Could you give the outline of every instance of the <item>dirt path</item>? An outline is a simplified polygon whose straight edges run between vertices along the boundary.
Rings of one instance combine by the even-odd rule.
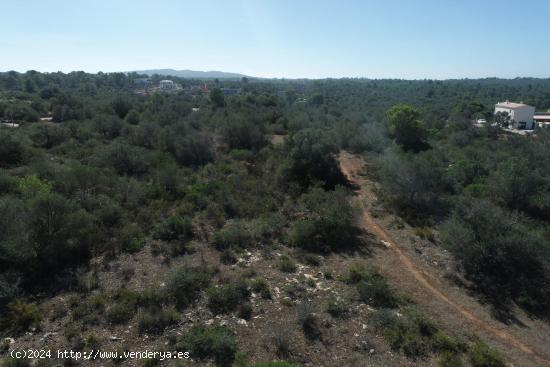
[[[391,249],[404,269],[412,275],[417,283],[422,286],[427,293],[448,305],[451,309],[459,314],[473,327],[484,332],[510,347],[516,348],[525,354],[536,360],[544,365],[550,366],[550,356],[538,351],[532,347],[527,345],[506,331],[498,327],[496,321],[492,323],[475,316],[473,312],[453,299],[444,289],[440,287],[429,279],[434,277],[425,270],[421,269],[416,263],[390,235],[379,225],[375,221],[367,209],[363,207],[362,216],[362,223],[365,229],[379,238]],[[364,166],[364,162],[361,158],[342,151],[339,157],[341,168],[343,172],[351,182],[358,187],[357,194],[362,204],[365,199],[373,199],[365,189],[366,180],[359,175]]]

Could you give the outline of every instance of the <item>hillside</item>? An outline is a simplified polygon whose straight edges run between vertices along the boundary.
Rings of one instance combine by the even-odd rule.
[[[509,135],[492,116],[493,100],[523,100],[541,110],[550,108],[549,79],[439,81],[371,80],[321,80],[311,81],[221,80],[208,83],[210,94],[162,93],[136,94],[133,77],[122,73],[7,73],[0,73],[0,363],[1,367],[73,365],[271,367],[324,366],[536,367],[550,365],[547,346],[550,342],[550,184],[549,131],[540,130],[533,136]],[[12,354],[31,349],[51,350],[53,355],[36,362]],[[481,115],[491,123],[480,128],[471,123]],[[223,88],[239,89],[238,93],[223,95]],[[142,359],[132,353],[154,352]],[[58,355],[64,350],[82,354]]]

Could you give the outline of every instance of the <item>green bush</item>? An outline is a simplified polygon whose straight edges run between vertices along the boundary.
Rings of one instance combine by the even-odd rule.
[[[401,349],[407,357],[416,358],[425,356],[429,350],[429,345],[426,339],[421,336],[414,327],[408,325],[404,322],[395,322],[384,332],[384,336],[389,343],[391,347],[397,350]]]
[[[379,277],[373,277],[367,280],[360,281],[356,286],[361,301],[375,307],[390,308],[395,308],[398,304],[398,298],[394,295],[385,278]]]
[[[223,127],[222,138],[230,150],[231,149],[244,149],[257,151],[268,144],[267,140],[260,124],[244,119],[232,119],[227,121]]]
[[[91,248],[99,234],[94,217],[80,207],[76,202],[68,200],[60,195],[53,193],[42,193],[27,201],[25,224],[27,228],[28,244],[20,248],[19,255],[19,261],[26,260],[22,263],[13,265],[22,266],[21,270],[31,279],[36,282],[32,285],[45,283],[51,276],[69,268],[82,264],[91,256]]]
[[[349,284],[356,284],[363,280],[367,280],[377,276],[377,271],[373,268],[366,267],[365,265],[358,263],[353,263],[348,269],[348,274],[344,277],[344,281]]]
[[[14,193],[17,191],[18,185],[18,179],[10,174],[8,171],[0,168],[0,193],[1,195]]]
[[[450,218],[442,226],[440,231],[442,240],[459,261],[466,274],[467,279],[472,281],[481,292],[501,311],[511,307],[510,300],[514,301],[528,311],[536,314],[547,315],[550,309],[550,269],[545,261],[549,249],[541,233],[527,226],[528,222],[515,214],[506,211],[485,200],[463,199],[457,205]]]
[[[141,334],[146,332],[153,333],[160,333],[166,329],[169,326],[177,323],[179,319],[179,314],[172,308],[168,308],[150,307],[145,309],[141,309],[138,313],[138,329]]]
[[[275,361],[273,362],[263,362],[257,363],[251,366],[252,367],[298,367],[297,365],[292,363],[280,361]]]
[[[229,265],[236,264],[238,260],[233,250],[229,249],[225,249],[220,255],[220,261],[224,264]]]
[[[315,307],[310,301],[304,301],[299,304],[297,312],[297,319],[298,323],[301,327],[306,337],[312,340],[317,340],[321,338],[321,332],[318,324],[318,320],[315,314]]]
[[[239,223],[235,223],[227,226],[223,228],[215,233],[213,242],[217,250],[224,250],[230,248],[245,248],[249,247],[253,245],[254,241],[253,237],[243,224]]]
[[[170,298],[171,298],[176,302],[177,307],[182,308],[187,307],[199,297],[200,292],[206,288],[210,282],[210,273],[208,269],[202,266],[197,267],[179,266],[172,270],[168,278],[166,286],[166,290]]]
[[[357,246],[360,242],[359,236],[360,231],[355,225],[356,208],[351,205],[348,199],[348,193],[343,187],[339,187],[334,191],[325,191],[319,188],[315,188],[300,198],[300,203],[306,208],[305,218],[297,221],[292,225],[289,235],[290,244],[308,251],[315,252],[328,252],[348,249]]]
[[[337,318],[342,318],[348,315],[349,311],[349,306],[346,302],[345,300],[341,299],[332,298],[328,301],[327,305],[326,310],[332,317]]]
[[[491,348],[481,341],[477,341],[469,347],[468,352],[472,366],[473,367],[505,367],[506,365],[502,357],[499,352]]]
[[[279,169],[279,174],[283,182],[290,186],[295,184],[303,190],[316,185],[320,184],[326,189],[333,189],[338,185],[344,184],[346,181],[341,171],[335,158],[338,148],[335,142],[335,137],[328,133],[320,129],[307,128],[301,130],[287,138],[284,145],[284,151],[285,157]]]
[[[271,299],[272,295],[268,284],[264,279],[257,279],[252,282],[251,288],[255,293],[259,293],[262,298],[265,299]]]
[[[314,254],[306,253],[302,255],[301,255],[299,259],[301,262],[307,265],[314,266],[319,266],[321,263],[319,256]]]
[[[20,138],[13,133],[4,131],[6,129],[2,129],[0,132],[0,167],[9,167],[13,166],[18,165],[25,162],[30,156],[30,150],[27,144]]]
[[[130,320],[134,316],[135,312],[133,307],[125,303],[116,303],[107,309],[106,313],[106,317],[109,322],[115,324],[121,324],[126,322]]]
[[[448,351],[444,351],[439,357],[437,361],[438,367],[463,367],[463,364],[464,365],[460,356],[455,353]]]
[[[250,291],[248,289],[248,285],[242,280],[238,280],[236,281],[232,281],[224,285],[216,287],[212,287],[207,290],[208,304],[209,309],[215,314],[224,314],[232,312],[236,310],[238,306],[247,301],[250,295]]]
[[[191,239],[193,235],[193,230],[192,223],[191,219],[177,215],[172,215],[159,224],[155,230],[155,238],[160,239],[166,241],[183,240],[185,241]]]
[[[8,304],[5,315],[0,318],[0,330],[16,333],[22,333],[32,328],[39,329],[42,318],[40,311],[36,305],[22,301],[23,300],[16,299]]]
[[[287,325],[279,325],[274,327],[272,338],[275,345],[276,351],[278,355],[282,357],[286,357],[290,354],[291,338],[292,331],[293,331],[291,327]]]
[[[79,321],[85,324],[97,324],[101,321],[101,317],[104,315],[107,302],[108,298],[105,294],[95,294],[88,299],[83,302],[79,299],[77,304],[72,313],[72,319],[75,321]]]
[[[296,272],[297,266],[288,256],[284,255],[280,257],[278,267],[282,272],[288,273],[292,273]]]
[[[178,341],[176,346],[178,350],[187,351],[195,358],[204,360],[207,359],[213,359],[218,366],[227,367],[231,365],[235,358],[237,347],[233,334],[226,326],[209,326],[195,325]]]
[[[390,327],[397,322],[397,317],[394,311],[389,309],[383,308],[381,309],[377,309],[371,316],[368,320],[369,325],[373,327],[378,332],[384,331]]]
[[[121,247],[122,251],[129,253],[135,253],[140,251],[145,245],[145,241],[143,232],[141,228],[138,224],[134,223],[130,223],[123,226],[120,230],[120,237]]]

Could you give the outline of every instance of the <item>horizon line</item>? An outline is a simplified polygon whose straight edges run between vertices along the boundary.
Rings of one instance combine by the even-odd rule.
[[[227,77],[221,79],[237,79],[240,77],[244,77],[256,79],[275,80],[328,80],[351,79],[378,80],[393,80],[416,81],[445,81],[468,80],[497,79],[505,80],[528,79],[550,79],[550,76],[543,77],[537,76],[516,76],[512,77],[506,76],[468,76],[441,78],[431,77],[415,77],[411,78],[394,76],[390,77],[386,76],[382,77],[356,76],[334,76],[312,77],[297,77],[275,76],[255,76],[239,72],[216,70],[205,70],[183,69],[168,68],[156,68],[135,70],[111,71],[107,71],[99,70],[95,71],[77,70],[65,71],[61,70],[53,71],[42,71],[35,69],[28,69],[25,71],[11,69],[2,71],[0,73],[16,72],[20,74],[24,74],[33,71],[45,74],[50,74],[59,73],[68,74],[76,72],[83,72],[89,74],[97,74],[101,73],[106,74],[122,73],[127,74],[137,72],[160,70],[187,71],[203,73],[209,73],[214,72],[230,74],[236,74],[241,75],[238,77]],[[171,76],[184,79],[194,79],[196,78],[183,77],[166,74],[157,74],[162,75]],[[214,79],[217,77],[207,78]]]

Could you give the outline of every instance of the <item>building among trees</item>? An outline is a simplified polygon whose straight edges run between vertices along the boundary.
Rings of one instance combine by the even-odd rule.
[[[535,107],[530,106],[522,103],[516,103],[508,101],[503,102],[498,102],[495,106],[495,115],[503,115],[507,114],[509,120],[510,128],[532,130],[534,126],[533,126]]]
[[[178,85],[171,80],[161,80],[159,83],[159,89],[162,91],[169,91],[176,90]]]
[[[534,123],[537,128],[545,128],[550,127],[550,110],[546,111],[548,112],[535,112],[534,119]]]

